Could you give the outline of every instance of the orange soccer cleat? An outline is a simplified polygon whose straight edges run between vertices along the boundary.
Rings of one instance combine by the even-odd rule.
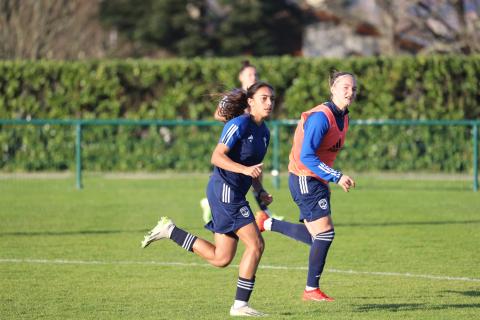
[[[335,299],[328,296],[324,293],[318,288],[315,288],[317,289],[306,291],[308,290],[304,290],[303,295],[303,300],[306,301],[326,301],[331,302],[335,300]]]
[[[268,214],[263,211],[258,211],[255,218],[256,222],[257,225],[260,231],[260,232],[264,232],[265,230],[264,222],[269,218]]]

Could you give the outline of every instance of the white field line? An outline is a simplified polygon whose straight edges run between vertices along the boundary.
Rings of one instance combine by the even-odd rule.
[[[149,261],[109,261],[87,260],[72,260],[54,259],[50,260],[46,259],[0,259],[0,263],[6,264],[11,263],[39,264],[78,265],[147,265],[162,266],[185,267],[211,267],[211,265],[202,263],[167,262]],[[428,279],[435,280],[474,282],[480,282],[478,278],[461,277],[441,276],[421,274],[402,273],[394,272],[383,272],[361,271],[350,270],[328,269],[324,269],[327,272],[358,275],[379,276],[385,276]],[[307,267],[284,266],[266,265],[260,265],[259,269],[284,270],[307,270]],[[231,265],[231,267],[238,267],[238,265]]]

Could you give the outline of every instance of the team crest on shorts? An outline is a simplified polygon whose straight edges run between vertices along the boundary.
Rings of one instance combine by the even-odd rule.
[[[320,207],[320,208],[324,210],[328,208],[328,203],[326,199],[321,199],[318,203]]]
[[[249,217],[250,213],[250,211],[248,207],[246,206],[240,208],[240,212],[242,215],[242,216],[246,218]]]

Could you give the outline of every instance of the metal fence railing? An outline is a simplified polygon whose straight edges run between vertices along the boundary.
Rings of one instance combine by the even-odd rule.
[[[223,124],[216,121],[194,120],[143,120],[109,119],[105,120],[99,119],[33,119],[29,120],[25,119],[0,119],[0,125],[32,125],[36,126],[53,125],[71,126],[75,128],[75,138],[76,188],[82,189],[82,132],[84,127],[91,126],[147,126],[151,125],[164,126],[219,126]],[[457,126],[470,127],[472,131],[472,141],[473,155],[472,159],[473,165],[473,190],[478,192],[478,166],[479,148],[478,144],[480,120],[354,120],[350,121],[350,126],[400,126],[404,125],[413,126]],[[281,127],[291,127],[297,124],[298,120],[274,120],[267,122],[272,134],[272,168],[278,172],[280,165],[280,141],[279,136]],[[274,186],[278,188],[280,176],[274,176]]]

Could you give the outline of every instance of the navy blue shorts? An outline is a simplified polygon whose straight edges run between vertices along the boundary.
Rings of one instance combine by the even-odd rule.
[[[323,183],[316,179],[310,176],[297,176],[294,174],[290,173],[289,178],[289,186],[292,198],[300,209],[300,214],[299,221],[302,222],[305,220],[309,222],[313,221],[331,214],[330,205],[330,190],[327,184]]]
[[[207,188],[207,197],[211,210],[212,216],[212,220],[204,226],[206,228],[216,233],[225,234],[230,234],[244,226],[255,221],[254,216],[248,202],[244,194],[239,193],[234,190],[222,180],[210,178]]]

